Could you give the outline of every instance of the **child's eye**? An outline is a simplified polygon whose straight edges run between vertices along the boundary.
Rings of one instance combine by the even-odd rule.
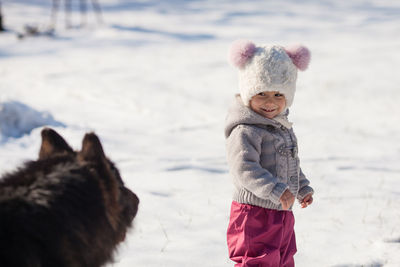
[[[261,96],[265,96],[265,93],[262,92],[257,95]]]
[[[278,93],[277,94],[276,92],[275,97],[283,97],[285,95]]]

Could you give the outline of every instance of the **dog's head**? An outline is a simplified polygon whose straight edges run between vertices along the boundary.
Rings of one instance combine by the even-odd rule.
[[[42,142],[39,154],[39,160],[44,160],[54,157],[58,157],[67,155],[74,158],[83,168],[87,168],[93,176],[98,178],[99,186],[103,194],[106,216],[115,233],[115,242],[118,243],[124,240],[128,228],[130,227],[138,209],[139,199],[134,193],[125,186],[118,170],[114,163],[106,157],[99,139],[94,133],[89,133],[84,136],[82,143],[82,147],[80,151],[74,151],[60,135],[55,131],[49,128],[44,128],[41,133],[42,137]]]

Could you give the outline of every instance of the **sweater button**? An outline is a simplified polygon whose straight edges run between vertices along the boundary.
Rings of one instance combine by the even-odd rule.
[[[297,181],[297,177],[295,176],[291,176],[290,179],[291,182],[294,183]]]

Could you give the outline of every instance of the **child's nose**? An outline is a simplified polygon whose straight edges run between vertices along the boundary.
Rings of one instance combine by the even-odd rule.
[[[274,103],[275,102],[274,98],[270,97],[268,97],[265,99],[265,103]]]

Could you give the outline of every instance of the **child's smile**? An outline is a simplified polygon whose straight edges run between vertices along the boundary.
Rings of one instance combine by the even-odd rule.
[[[250,103],[250,108],[257,113],[266,118],[271,119],[278,115],[283,111],[286,106],[286,100],[283,94],[282,94],[277,91],[273,91],[269,92],[263,92],[256,95],[251,98]]]

